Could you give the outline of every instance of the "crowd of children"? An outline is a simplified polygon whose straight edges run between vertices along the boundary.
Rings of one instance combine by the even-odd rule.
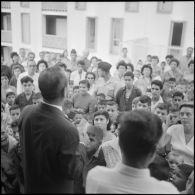
[[[98,165],[110,167],[114,167],[121,159],[121,155],[118,143],[118,128],[120,128],[120,117],[123,112],[139,109],[143,109],[158,115],[162,122],[163,132],[154,161],[150,164],[149,168],[152,176],[160,180],[165,180],[173,183],[182,194],[192,194],[194,186],[194,151],[193,147],[194,141],[193,119],[194,105],[194,60],[192,56],[193,48],[189,47],[187,50],[186,60],[186,64],[175,58],[171,55],[167,55],[164,61],[160,62],[158,56],[154,56],[148,55],[144,63],[140,63],[133,65],[127,54],[127,49],[123,47],[121,59],[116,62],[116,66],[102,60],[94,56],[88,59],[89,51],[85,50],[82,56],[78,57],[75,49],[71,50],[69,60],[67,50],[60,54],[52,54],[41,51],[39,55],[40,59],[36,64],[34,52],[29,52],[27,56],[24,55],[25,50],[21,49],[19,53],[13,51],[10,55],[13,63],[8,65],[1,56],[1,181],[2,185],[1,190],[2,193],[23,193],[24,184],[22,160],[18,129],[18,123],[22,110],[28,105],[38,105],[42,100],[42,96],[39,90],[38,83],[39,74],[47,68],[53,66],[60,66],[66,74],[68,82],[63,108],[64,115],[77,127],[80,138],[79,152],[80,156],[83,160],[83,175],[75,181],[75,193],[85,193],[85,185],[87,172],[94,167]],[[110,69],[116,67],[112,75]],[[180,131],[181,128],[181,133],[177,135],[176,131]],[[183,145],[179,146],[181,141]]]

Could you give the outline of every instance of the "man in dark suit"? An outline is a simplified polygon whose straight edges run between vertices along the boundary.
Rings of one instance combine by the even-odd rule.
[[[25,193],[73,193],[74,178],[77,165],[76,156],[76,152],[79,142],[79,137],[76,129],[66,118],[62,111],[62,105],[64,100],[66,87],[67,87],[67,80],[64,71],[62,71],[60,67],[55,66],[45,70],[40,74],[38,82],[39,83],[39,87],[43,97],[43,102],[37,105],[32,105],[25,107],[21,115],[19,126],[20,137],[22,150],[24,170],[24,177]]]

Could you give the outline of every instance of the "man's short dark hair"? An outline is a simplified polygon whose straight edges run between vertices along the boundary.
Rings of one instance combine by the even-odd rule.
[[[150,105],[151,107],[151,98],[150,97],[146,95],[143,95],[139,97],[139,102],[143,103],[143,104],[147,103],[149,107]]]
[[[110,101],[110,100],[106,102],[106,105],[113,106],[115,106],[115,104],[118,108],[118,104],[114,101]]]
[[[187,107],[193,109],[194,109],[194,103],[192,102],[184,102],[184,103],[180,105],[179,109],[181,110],[183,107]]]
[[[152,56],[152,59],[156,59],[159,63],[159,57],[157,56]]]
[[[105,100],[106,97],[104,93],[100,93],[95,96],[100,96],[104,98]]]
[[[180,98],[184,99],[184,96],[182,92],[178,91],[177,91],[173,93],[172,98],[177,97],[182,97]]]
[[[120,66],[126,67],[124,68],[127,69],[127,65],[126,65],[125,61],[121,60],[123,61],[119,61],[119,63],[117,65],[116,69],[118,70]]]
[[[175,82],[176,82],[176,78],[172,77],[168,79],[168,81]]]
[[[119,145],[124,155],[129,161],[133,160],[138,162],[143,159],[147,157],[149,154],[153,154],[156,150],[157,145],[161,137],[163,132],[162,129],[162,123],[159,117],[154,114],[151,113],[143,110],[135,110],[133,111],[124,113],[121,117],[120,119],[119,138]]]
[[[90,84],[88,80],[81,80],[79,83],[79,85],[82,84],[87,85],[85,86],[89,89],[90,88]]]
[[[12,60],[14,56],[19,56],[17,52],[11,52],[10,56],[11,58]]]
[[[11,95],[17,96],[15,95],[17,94],[13,91],[8,91],[6,94],[6,98]]]
[[[161,110],[166,110],[168,114],[169,112],[169,105],[166,103],[158,103],[156,107],[155,108],[155,109],[159,108]]]
[[[64,97],[64,90],[67,86],[67,80],[65,74],[65,72],[61,70],[61,68],[57,66],[53,66],[55,67],[51,67],[41,72],[39,77],[38,80],[39,88],[44,99],[50,101],[52,101],[57,99],[60,97]]]
[[[13,110],[15,110],[19,109],[20,111],[20,109],[19,105],[15,104],[11,106],[9,110],[11,114],[12,109]]]
[[[124,74],[124,78],[125,76],[129,76],[133,79],[134,79],[134,75],[133,72],[129,71],[128,71]]]
[[[22,85],[24,83],[28,83],[29,82],[33,83],[33,79],[31,77],[27,76],[26,76],[22,78],[21,81]]]
[[[77,63],[78,66],[79,64],[83,66],[85,65],[85,62],[82,60],[78,60]]]
[[[176,62],[177,66],[178,67],[180,63],[178,62],[180,61],[174,58],[172,60],[171,58],[170,65],[172,62]]]
[[[158,80],[154,80],[151,82],[151,86],[154,85],[155,85],[159,86],[160,90],[163,88],[163,84],[162,81]]]
[[[171,59],[175,57],[172,55],[166,55],[165,59],[170,58]]]
[[[73,54],[77,54],[76,50],[74,49],[72,49],[71,52]]]

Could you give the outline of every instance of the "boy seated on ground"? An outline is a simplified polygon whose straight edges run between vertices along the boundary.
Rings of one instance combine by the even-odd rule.
[[[19,105],[19,106],[21,110],[22,111],[24,107],[28,105],[32,105],[33,103],[32,98],[34,94],[33,90],[34,88],[33,83],[33,79],[31,77],[27,76],[26,76],[21,79],[22,86],[24,90],[25,91],[18,95],[17,96],[15,100],[15,104]]]
[[[136,109],[142,109],[147,111],[151,111],[151,98],[146,95],[141,95],[143,96],[138,97],[138,101],[137,104]]]

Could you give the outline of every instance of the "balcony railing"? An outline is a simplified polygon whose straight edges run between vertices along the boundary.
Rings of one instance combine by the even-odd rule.
[[[1,8],[6,9],[10,9],[11,7],[10,1],[1,1]]]
[[[67,46],[67,42],[65,37],[61,37],[54,35],[43,35],[43,47],[51,48],[60,49],[65,49]]]
[[[45,11],[56,11],[60,12],[58,11],[62,12],[67,11],[67,2],[42,2],[42,10]]]
[[[1,42],[11,43],[12,41],[12,31],[2,30],[1,31]]]

